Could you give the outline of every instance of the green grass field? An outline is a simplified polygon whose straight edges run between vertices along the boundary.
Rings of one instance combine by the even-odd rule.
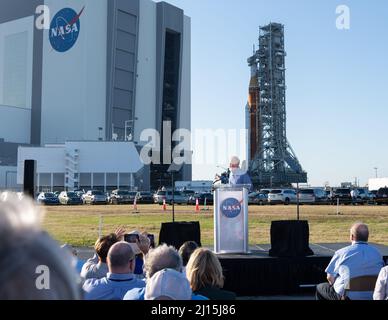
[[[103,219],[103,234],[110,233],[120,226],[124,226],[128,231],[137,230],[152,233],[158,238],[161,223],[172,221],[171,205],[164,214],[160,205],[139,205],[137,210],[141,213],[133,213],[133,206],[125,205],[118,206],[71,206],[45,207],[46,215],[44,227],[55,239],[62,243],[69,243],[76,246],[92,246],[98,236],[100,215]],[[317,243],[347,242],[349,238],[349,228],[353,222],[362,221],[368,224],[370,228],[370,241],[382,244],[388,245],[388,206],[350,206],[340,206],[341,215],[336,215],[336,206],[300,206],[300,218],[309,221],[310,231],[310,242]],[[251,244],[259,244],[270,243],[270,226],[272,220],[287,220],[296,218],[296,206],[249,206],[249,235]],[[194,212],[195,208],[191,206],[175,206],[176,221],[199,221],[201,228],[201,238],[203,245],[213,245],[213,207],[208,211]]]

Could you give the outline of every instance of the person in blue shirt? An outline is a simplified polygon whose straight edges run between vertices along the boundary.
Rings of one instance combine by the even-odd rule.
[[[230,167],[229,184],[233,186],[238,185],[248,185],[250,190],[252,187],[252,182],[250,177],[247,172],[241,169],[240,166],[240,160],[237,156],[233,156],[231,159],[230,163]]]
[[[335,252],[334,256],[325,271],[327,274],[328,283],[322,283],[317,286],[316,295],[316,300],[340,300],[344,297],[345,289],[349,283],[350,279],[361,276],[365,276],[378,275],[384,264],[381,254],[376,248],[368,244],[369,233],[368,226],[362,223],[355,223],[350,230],[350,237],[352,244]],[[373,300],[373,291],[369,292],[357,292],[351,291],[347,293],[347,298],[354,300]]]
[[[90,279],[86,280],[83,286],[83,289],[85,293],[84,300],[122,300],[125,294],[130,290],[136,288],[141,288],[145,287],[145,281],[137,279],[133,273],[135,268],[135,255],[130,244],[126,242],[118,242],[112,246],[109,250],[107,258],[108,272],[107,276],[101,279]]]

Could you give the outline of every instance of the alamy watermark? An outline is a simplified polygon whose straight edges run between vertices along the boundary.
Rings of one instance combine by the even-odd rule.
[[[350,28],[350,8],[346,5],[340,5],[336,7],[336,11],[335,11],[337,16],[336,21],[336,28],[339,30],[349,30]]]
[[[36,267],[35,273],[38,275],[35,281],[35,285],[38,290],[49,290],[50,288],[50,271],[48,266],[44,265],[40,265]]]
[[[178,165],[184,164],[211,165],[222,163],[232,155],[245,155],[245,150],[247,142],[247,135],[248,131],[244,129],[197,129],[192,132],[186,129],[178,129],[172,132],[172,125],[170,121],[165,121],[163,124],[162,133],[154,129],[146,129],[141,132],[140,137],[140,144],[144,146],[141,148],[140,155],[142,161],[145,165],[154,164],[170,164],[174,163]],[[196,153],[191,152],[193,144],[195,147]]]
[[[50,12],[50,8],[46,5],[38,5],[35,11],[36,16],[35,25],[38,30],[49,30],[50,26],[51,17]]]

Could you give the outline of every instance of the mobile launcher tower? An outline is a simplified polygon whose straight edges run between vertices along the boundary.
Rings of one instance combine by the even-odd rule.
[[[251,76],[248,103],[246,109],[246,117],[248,132],[248,148],[249,170],[254,186],[258,188],[263,187],[275,187],[288,186],[292,183],[307,183],[307,174],[302,168],[286,136],[286,108],[285,59],[286,55],[284,43],[284,25],[275,23],[260,27],[259,48],[247,61],[251,69]]]

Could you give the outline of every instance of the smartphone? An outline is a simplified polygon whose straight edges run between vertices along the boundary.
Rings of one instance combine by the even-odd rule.
[[[136,243],[140,241],[139,235],[137,234],[128,234],[124,235],[124,241],[130,243]]]
[[[155,248],[155,238],[153,234],[148,234],[147,236],[150,240],[150,246],[151,248]]]

